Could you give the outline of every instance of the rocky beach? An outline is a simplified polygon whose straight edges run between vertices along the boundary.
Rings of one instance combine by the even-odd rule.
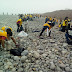
[[[52,33],[51,32],[51,37],[47,37],[46,32],[46,30],[43,34],[43,39],[39,39],[38,37],[42,29],[43,25],[45,21],[45,18],[41,17],[42,18],[34,18],[33,21],[23,22],[23,25],[22,23],[24,30],[25,28],[25,24],[27,24],[27,29],[28,27],[27,32],[28,36],[27,37],[23,37],[19,38],[19,41],[18,38],[17,28],[16,21],[19,19],[18,16],[14,15],[0,15],[0,30],[1,28],[1,27],[5,26],[9,26],[11,27],[13,32],[13,36],[15,39],[18,44],[19,42],[20,48],[24,48],[25,49],[21,54],[21,56],[15,56],[11,54],[10,55],[10,51],[6,51],[2,49],[0,49],[0,72],[72,72],[72,45],[69,45],[66,43],[65,34],[64,32],[59,31],[58,25],[57,24],[51,29]],[[12,48],[15,48],[15,46],[12,42],[13,45]],[[35,32],[35,31],[39,31],[40,32]]]

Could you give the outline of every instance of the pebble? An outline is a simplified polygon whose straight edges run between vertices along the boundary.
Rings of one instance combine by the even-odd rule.
[[[14,60],[17,61],[21,60],[20,59],[18,56],[14,56]]]
[[[53,62],[50,62],[51,66],[50,65],[50,69],[55,69],[55,66]]]
[[[21,62],[26,62],[24,61],[28,58],[26,56],[22,56],[21,58]]]
[[[41,69],[39,72],[43,72]]]
[[[36,51],[32,52],[35,54],[32,55],[36,58],[39,58],[40,56],[40,54]]]
[[[3,62],[0,62],[0,66],[4,65],[3,64]]]
[[[23,56],[26,55],[24,56],[28,55],[28,50],[24,50],[21,54],[21,56]]]
[[[17,70],[14,68],[13,67],[12,72],[15,72]]]
[[[0,70],[0,72],[3,72],[3,70]]]
[[[70,71],[70,68],[69,67],[65,67],[65,70],[68,72]]]
[[[64,47],[68,45],[67,43],[63,43],[63,45]]]
[[[18,71],[19,72],[23,72],[23,68],[19,68]]]
[[[70,69],[70,72],[72,72],[72,69]]]
[[[66,65],[62,63],[58,65],[62,68],[65,68],[66,66]]]

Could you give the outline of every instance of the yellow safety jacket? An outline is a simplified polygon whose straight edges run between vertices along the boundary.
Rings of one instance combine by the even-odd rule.
[[[22,24],[22,19],[20,19],[16,22],[19,22],[20,27]]]
[[[31,15],[28,17],[32,18],[32,15]]]
[[[51,28],[51,25],[50,25],[47,23],[46,23],[42,26],[48,26],[50,31]]]
[[[49,20],[50,20],[51,22],[52,18],[51,16]]]
[[[0,30],[0,36],[3,36],[7,38],[7,32],[6,32],[2,30]],[[1,40],[1,39],[0,38],[0,40]]]
[[[4,31],[5,31],[9,28],[10,28],[12,32],[12,28],[7,26],[5,26],[0,29]]]
[[[61,24],[59,24],[59,29],[61,26]]]
[[[66,23],[64,22],[68,20],[66,20],[64,21],[63,22],[62,26],[68,26],[68,22]]]

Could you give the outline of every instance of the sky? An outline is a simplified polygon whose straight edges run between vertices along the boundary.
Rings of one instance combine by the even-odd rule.
[[[57,10],[63,10],[68,9],[72,9],[72,0],[0,0],[0,14],[3,14],[4,11],[4,14],[7,14],[8,11],[8,14],[20,14],[23,13],[21,14],[35,13],[42,13],[51,12]]]

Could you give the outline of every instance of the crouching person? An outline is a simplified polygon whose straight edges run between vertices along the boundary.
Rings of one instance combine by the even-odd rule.
[[[47,29],[48,29],[47,33],[48,32],[47,36],[48,34],[50,37],[51,33],[51,29],[54,25],[54,24],[49,22],[48,20],[43,26],[43,28],[39,36],[39,37],[43,35],[41,34]]]
[[[66,31],[65,38],[66,36],[66,41],[67,43],[72,45],[72,25],[70,23],[70,28]]]
[[[15,39],[12,37],[12,32],[10,28],[9,27],[6,31],[0,30],[0,46],[1,44],[5,51],[6,50],[10,50],[11,48],[11,44],[14,44],[9,41],[12,40],[17,47]]]

